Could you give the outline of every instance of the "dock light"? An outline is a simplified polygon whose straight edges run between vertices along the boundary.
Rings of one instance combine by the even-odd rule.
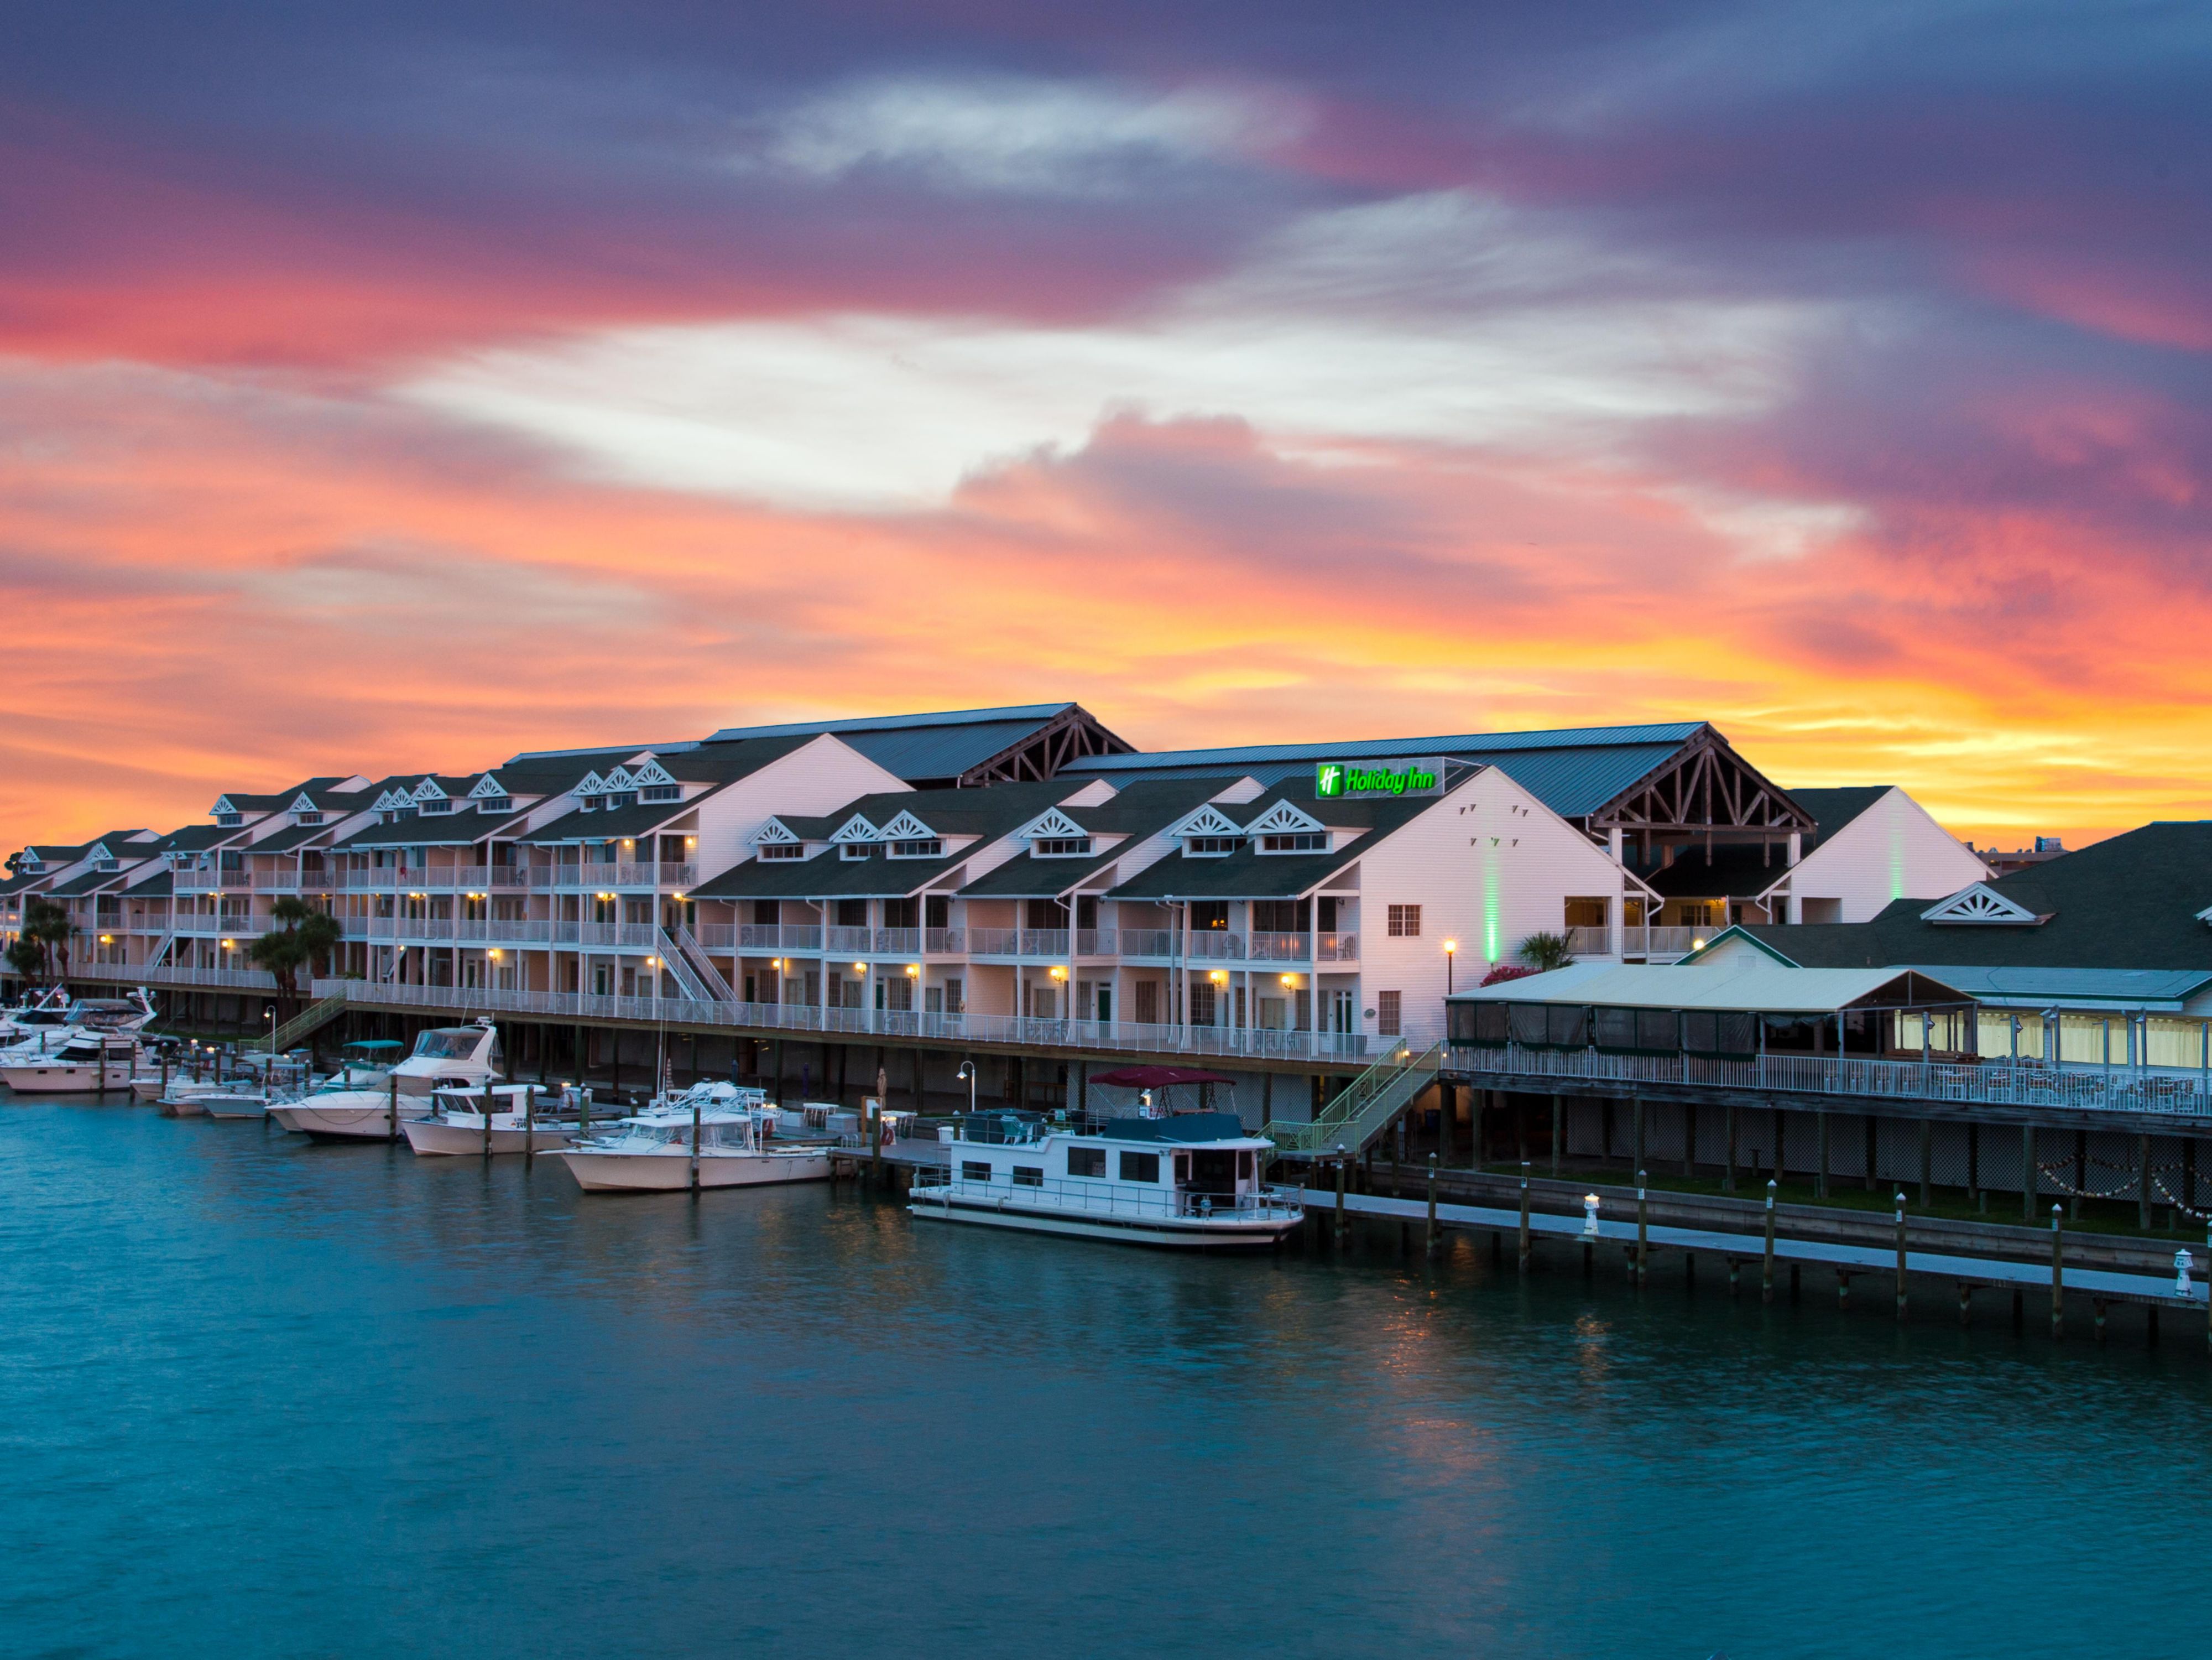
[[[908,978],[918,978],[921,973],[921,966],[917,964],[909,964],[905,970],[905,973]]]
[[[1454,973],[1458,942],[1455,938],[1448,938],[1443,941],[1443,949],[1447,958],[1447,995],[1452,994],[1454,990]]]

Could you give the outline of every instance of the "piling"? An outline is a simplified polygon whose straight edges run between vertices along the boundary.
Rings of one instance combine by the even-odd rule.
[[[2051,1336],[2055,1339],[2063,1338],[2063,1207],[2056,1202],[2051,1207],[2051,1310],[2050,1316]]]
[[[1334,1237],[1337,1246],[1341,1249],[1348,1236],[1346,1199],[1346,1188],[1349,1161],[1345,1146],[1340,1143],[1337,1147]]]
[[[1635,1276],[1637,1286],[1640,1291],[1646,1285],[1648,1274],[1648,1208],[1646,1186],[1646,1172],[1639,1167],[1638,1173],[1638,1237],[1636,1250]]]
[[[1907,1255],[1905,1212],[1905,1195],[1900,1189],[1895,1195],[1895,1250],[1896,1268],[1895,1310],[1897,1322],[1902,1325],[1907,1320],[1907,1292],[1906,1289]]]
[[[484,1085],[482,1156],[488,1162],[492,1156],[492,1116],[495,1104],[493,1082],[488,1078]]]
[[[1972,1287],[1970,1282],[1961,1280],[1956,1284],[1959,1324],[1963,1330],[1970,1325]]]
[[[2139,1139],[2139,1227],[2146,1231],[2149,1229],[2151,1218],[2152,1146],[2150,1135],[2145,1134]]]
[[[1828,1197],[1828,1183],[1831,1157],[1831,1125],[1829,1114],[1824,1108],[1817,1113],[1818,1158],[1816,1180],[1816,1196],[1824,1201]]]
[[[1519,1274],[1524,1277],[1529,1273],[1531,1266],[1530,1162],[1523,1158],[1521,1168],[1520,1205],[1517,1266]]]
[[[1555,1092],[1551,1098],[1552,1103],[1551,1173],[1555,1179],[1560,1176],[1563,1138],[1564,1097]]]
[[[2093,1324],[2094,1341],[2100,1347],[2106,1342],[2106,1298],[2097,1298],[2093,1299],[2094,1316]]]
[[[398,1085],[396,1073],[388,1076],[388,1125],[390,1139],[396,1142],[400,1139],[398,1115]]]
[[[884,1133],[883,1098],[880,1093],[872,1104],[872,1149],[871,1181],[872,1186],[881,1187],[884,1176],[884,1158],[883,1139]],[[883,1075],[880,1067],[878,1075],[880,1079]]]
[[[689,1184],[690,1192],[696,1196],[700,1189],[700,1168],[702,1131],[702,1104],[695,1098],[693,1110],[689,1163]]]
[[[532,1084],[525,1085],[525,1156],[526,1168],[529,1167],[534,1158],[534,1104],[538,1085]]]
[[[1767,1184],[1765,1215],[1765,1233],[1762,1282],[1762,1303],[1770,1304],[1773,1302],[1777,1183],[1771,1179]]]
[[[2035,1155],[2035,1130],[2031,1123],[2022,1127],[2023,1157],[2023,1222],[2033,1222],[2035,1199],[2039,1184],[2039,1174]]]
[[[1428,1158],[1427,1178],[1427,1213],[1425,1247],[1426,1254],[1431,1260],[1440,1254],[1440,1239],[1437,1208],[1437,1154],[1432,1152]]]

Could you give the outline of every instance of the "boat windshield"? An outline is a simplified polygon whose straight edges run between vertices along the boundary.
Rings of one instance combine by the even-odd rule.
[[[413,1054],[414,1058],[467,1060],[473,1057],[484,1035],[480,1028],[427,1030],[418,1037]]]
[[[320,1087],[322,1091],[328,1092],[381,1086],[389,1076],[389,1067],[349,1060],[331,1075]]]

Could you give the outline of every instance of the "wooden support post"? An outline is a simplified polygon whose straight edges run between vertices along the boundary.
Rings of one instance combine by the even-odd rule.
[[[2055,1340],[2063,1337],[2063,1207],[2055,1202],[2051,1208],[2051,1334]]]
[[[1848,1270],[1838,1270],[1838,1310],[1845,1310],[1849,1309],[1850,1284],[1853,1274]]]
[[[693,1110],[689,1161],[689,1187],[695,1198],[700,1190],[700,1168],[702,1131],[702,1103],[695,1098]]]
[[[531,1167],[534,1159],[535,1101],[538,1086],[535,1083],[525,1085],[525,1169]]]
[[[1802,1263],[1792,1262],[1790,1268],[1790,1300],[1794,1306],[1800,1299],[1800,1279],[1802,1272]]]
[[[1518,1238],[1517,1270],[1524,1277],[1529,1273],[1531,1266],[1531,1225],[1530,1163],[1525,1158],[1521,1161],[1520,1205]]]
[[[1429,1156],[1427,1175],[1427,1214],[1425,1243],[1425,1254],[1431,1260],[1439,1255],[1440,1237],[1437,1212],[1437,1185],[1438,1164],[1438,1156],[1433,1152]]]
[[[1632,1110],[1632,1164],[1638,1173],[1640,1186],[1645,1165],[1645,1104],[1641,1097],[1633,1098]]]
[[[389,1138],[395,1142],[400,1139],[399,1122],[398,1116],[398,1088],[397,1073],[387,1075]]]
[[[1919,1168],[1920,1202],[1924,1210],[1931,1205],[1933,1121],[1924,1117],[1920,1121],[1919,1135]]]
[[[1828,1196],[1828,1182],[1831,1158],[1831,1128],[1830,1115],[1825,1108],[1817,1110],[1818,1167],[1816,1176],[1816,1197],[1825,1201]]]
[[[785,1041],[779,1038],[772,1041],[775,1068],[774,1076],[774,1098],[775,1104],[780,1107],[785,1104]]]
[[[1963,1330],[1970,1325],[1972,1286],[1968,1280],[1960,1280],[1956,1284],[1959,1323]]]
[[[1564,1134],[1563,1096],[1555,1092],[1551,1098],[1552,1111],[1551,1173],[1555,1179],[1560,1175]]]
[[[1877,1120],[1870,1111],[1864,1116],[1865,1190],[1870,1193],[1875,1190],[1878,1177],[1879,1144]]]
[[[2147,1134],[2139,1137],[2139,1228],[2148,1231],[2151,1222],[2152,1148],[2151,1137]]]
[[[2022,1165],[2023,1184],[2022,1217],[2024,1222],[2033,1221],[2039,1183],[2039,1174],[2035,1153],[2035,1128],[2031,1123],[2022,1127]]]
[[[1740,1274],[1741,1261],[1732,1256],[1729,1260],[1729,1292],[1731,1300],[1737,1297],[1740,1287]]]
[[[1896,1193],[1895,1201],[1896,1319],[1901,1325],[1907,1320],[1907,1234],[1905,1217],[1905,1196],[1901,1189]]]
[[[1967,1184],[1969,1205],[1977,1209],[1981,1208],[1982,1196],[1978,1174],[1978,1123],[1970,1118],[1966,1127],[1966,1132]]]
[[[1638,1288],[1642,1290],[1647,1282],[1649,1249],[1648,1229],[1648,1210],[1645,1172],[1640,1166],[1638,1171],[1638,1234],[1635,1263],[1635,1279]]]
[[[1725,1160],[1723,1189],[1725,1193],[1735,1192],[1735,1177],[1738,1161],[1738,1124],[1736,1106],[1732,1103],[1724,1107]]]
[[[1767,1184],[1765,1215],[1765,1234],[1762,1280],[1762,1303],[1771,1304],[1774,1294],[1774,1274],[1777,1183],[1771,1179]]]
[[[1683,1173],[1686,1179],[1694,1180],[1695,1175],[1698,1110],[1695,1102],[1685,1102],[1683,1105],[1684,1124],[1684,1153]]]
[[[495,1104],[495,1098],[492,1081],[488,1078],[485,1082],[483,1093],[482,1150],[483,1158],[488,1162],[492,1156],[492,1116]]]
[[[2095,1342],[2100,1347],[2106,1342],[2106,1299],[2095,1297],[2093,1300],[2094,1320],[2093,1326]]]
[[[1340,1249],[1345,1244],[1348,1231],[1346,1191],[1349,1162],[1346,1149],[1341,1143],[1336,1149],[1335,1243]]]

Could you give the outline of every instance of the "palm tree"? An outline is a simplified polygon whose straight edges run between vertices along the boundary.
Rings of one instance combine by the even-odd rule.
[[[323,964],[343,935],[337,918],[294,897],[287,896],[276,899],[271,907],[271,919],[283,926],[263,933],[248,949],[248,958],[271,973],[285,997],[296,996],[295,976],[301,966]]]
[[[1537,972],[1544,972],[1570,965],[1575,959],[1569,939],[1564,933],[1538,932],[1527,936],[1517,947],[1516,955]]]
[[[18,939],[9,947],[5,956],[10,967],[33,983],[46,979],[58,961],[60,978],[66,980],[69,970],[69,942],[77,931],[66,909],[46,899],[33,897],[27,902]]]

